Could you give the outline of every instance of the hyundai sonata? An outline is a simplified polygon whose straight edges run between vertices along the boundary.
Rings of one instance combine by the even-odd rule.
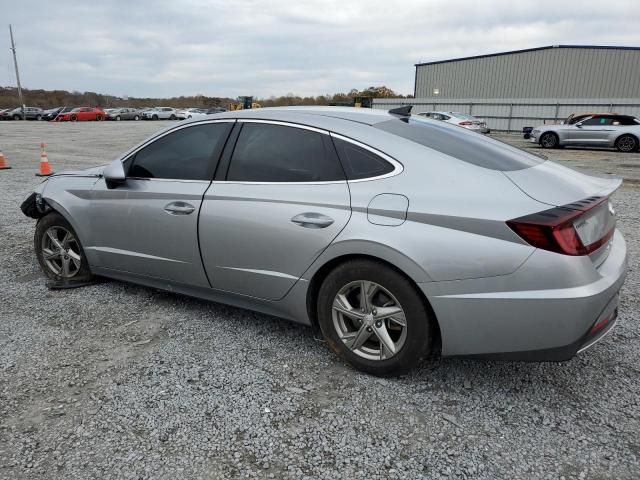
[[[626,248],[610,198],[622,181],[588,176],[497,141],[445,123],[410,115],[410,106],[388,111],[341,108],[301,107],[226,112],[169,127],[129,150],[106,166],[54,175],[38,186],[21,207],[26,214],[37,219],[35,249],[40,266],[49,278],[68,282],[85,281],[94,274],[256,310],[320,328],[330,349],[356,368],[377,375],[397,375],[415,366],[427,355],[490,357],[527,360],[565,360],[596,342],[612,328],[617,317],[618,295],[626,273]]]

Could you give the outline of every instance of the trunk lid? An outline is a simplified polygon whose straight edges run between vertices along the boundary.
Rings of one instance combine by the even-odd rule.
[[[620,187],[623,179],[615,178],[602,178],[584,174],[572,169],[550,161],[546,161],[534,167],[524,169],[502,172],[526,194],[537,201],[554,206],[562,206],[594,196],[609,196]]]

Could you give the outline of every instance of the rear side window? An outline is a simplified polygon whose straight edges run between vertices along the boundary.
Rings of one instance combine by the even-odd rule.
[[[353,180],[376,177],[392,172],[394,170],[394,166],[374,153],[351,143],[337,138],[333,138],[334,143],[343,166],[348,180]]]
[[[544,162],[545,160],[518,148],[474,132],[469,131],[463,128],[442,122],[433,122],[413,116],[407,119],[395,119],[375,124],[374,127],[387,132],[417,143],[460,160],[485,168],[502,171],[510,171],[519,170],[535,166]]]
[[[311,182],[344,180],[345,176],[338,159],[332,150],[329,136],[312,131],[288,126],[247,122],[243,125],[232,156],[227,176],[227,181],[272,182]]]
[[[131,177],[188,180],[211,180],[217,159],[233,123],[212,123],[193,126],[177,130],[162,137],[137,152],[127,175]]]

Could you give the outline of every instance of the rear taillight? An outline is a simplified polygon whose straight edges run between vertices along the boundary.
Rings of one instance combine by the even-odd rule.
[[[462,121],[461,123],[460,121],[458,125],[465,126],[473,125],[471,121]]]
[[[528,243],[535,247],[562,254],[576,256],[587,255],[595,251],[608,242],[613,235],[615,228],[615,218],[607,197],[590,197],[584,200],[515,219],[506,222],[510,228]]]

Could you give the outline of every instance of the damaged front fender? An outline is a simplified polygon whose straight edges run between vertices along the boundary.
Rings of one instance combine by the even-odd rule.
[[[42,197],[40,193],[33,192],[21,203],[20,208],[24,215],[36,219],[38,219],[42,217],[52,210],[50,207]]]
[[[42,196],[47,183],[46,181],[37,186],[33,192],[27,196],[20,206],[20,208],[23,214],[31,218],[38,219],[49,213],[52,209],[46,202]]]

